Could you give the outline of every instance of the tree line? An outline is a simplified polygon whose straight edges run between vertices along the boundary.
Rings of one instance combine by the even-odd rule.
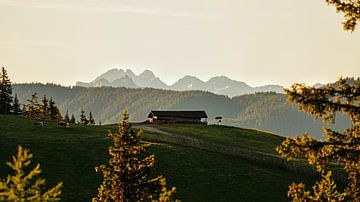
[[[13,97],[12,83],[9,77],[6,69],[2,66],[0,74],[0,114],[13,115],[22,115],[28,118],[36,119],[41,120],[52,120],[63,121],[67,123],[76,123],[86,125],[95,125],[95,121],[93,117],[92,112],[90,112],[88,117],[85,116],[85,112],[82,108],[79,121],[77,123],[73,113],[70,118],[67,110],[64,118],[60,111],[55,102],[52,98],[49,99],[45,94],[39,103],[37,93],[32,94],[30,99],[28,99],[26,104],[21,107],[17,94]]]

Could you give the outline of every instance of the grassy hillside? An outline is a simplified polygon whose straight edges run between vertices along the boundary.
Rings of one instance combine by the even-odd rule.
[[[276,156],[272,150],[282,139],[281,137],[262,132],[231,127],[195,125],[160,125],[155,127],[147,125],[136,125],[135,127],[145,128],[145,140],[153,142],[150,151],[156,155],[157,162],[153,175],[163,174],[167,179],[169,185],[178,187],[177,197],[183,201],[287,201],[286,195],[287,187],[293,180],[309,182],[309,176],[292,172],[274,163],[269,164],[265,159]],[[33,125],[34,121],[20,117],[6,116],[0,116],[0,176],[4,177],[8,170],[4,164],[16,150],[17,145],[21,144],[32,151],[34,158],[33,162],[39,162],[43,170],[42,176],[47,179],[47,184],[51,186],[60,181],[64,182],[63,201],[88,201],[96,194],[98,185],[101,177],[95,173],[94,167],[106,161],[107,155],[107,147],[110,143],[106,136],[108,130],[116,130],[117,125],[103,126],[72,126],[68,128],[57,128],[55,122],[46,121],[43,129]],[[258,159],[254,161],[251,156],[255,157],[261,155],[264,162]],[[247,156],[246,152],[254,155]]]
[[[103,123],[116,123],[120,118],[120,111],[126,108],[132,115],[130,120],[138,122],[144,121],[151,110],[158,109],[172,109],[176,110],[183,109],[205,110],[209,117],[209,122],[213,121],[216,116],[223,116],[226,124],[240,127],[253,128],[269,131],[282,135],[291,136],[307,131],[320,138],[322,133],[321,129],[322,125],[321,121],[315,121],[304,113],[298,111],[296,107],[289,104],[285,95],[273,93],[259,93],[240,96],[232,98],[207,92],[199,91],[173,91],[147,88],[143,89],[114,88],[110,87],[95,88],[67,87],[51,84],[17,84],[13,86],[14,93],[18,94],[19,99],[21,103],[25,103],[30,98],[33,93],[37,93],[40,98],[45,94],[54,99],[63,114],[67,111],[78,119],[82,107],[87,113],[92,112],[96,121],[100,121]],[[346,121],[340,120],[336,123],[340,126],[346,126]]]

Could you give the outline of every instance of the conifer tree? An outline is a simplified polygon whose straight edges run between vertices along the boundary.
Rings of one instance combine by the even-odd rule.
[[[360,0],[326,0],[327,3],[333,5],[335,5],[337,13],[338,12],[344,13],[345,21],[343,22],[343,26],[344,30],[353,31],[355,30],[357,24],[360,20]]]
[[[23,115],[29,118],[41,119],[42,117],[41,109],[41,105],[39,104],[37,98],[38,100],[37,93],[35,93],[31,96],[33,97],[29,100],[27,100],[29,103],[25,105],[24,106]]]
[[[85,115],[85,111],[82,109],[81,108],[80,120],[80,124],[82,124],[87,125],[88,123],[88,121]]]
[[[53,120],[58,120],[58,121],[62,120],[62,117],[60,111],[55,104],[55,101],[51,98],[50,97],[49,104],[49,109],[50,119]]]
[[[48,119],[50,118],[49,111],[49,105],[48,107],[49,103],[48,105],[49,101],[47,97],[45,96],[47,95],[44,95],[42,101],[41,109],[42,115],[42,119]]]
[[[75,116],[72,114],[70,119],[69,122],[75,124],[76,120],[75,121]]]
[[[89,117],[88,121],[90,125],[95,125],[95,121],[93,117],[91,112],[89,113]]]
[[[44,202],[51,201],[59,201],[62,187],[62,183],[58,183],[56,186],[45,192],[43,187],[45,184],[45,180],[40,178],[35,179],[41,172],[39,163],[36,167],[29,171],[26,167],[30,165],[32,157],[33,157],[29,150],[23,149],[20,145],[18,148],[17,155],[12,157],[12,162],[7,162],[7,164],[13,171],[14,175],[9,175],[4,179],[0,179],[0,201],[12,201],[10,202],[34,201]],[[34,179],[36,181],[33,183]]]
[[[334,84],[329,84],[320,88],[309,87],[302,84],[294,84],[290,90],[285,90],[290,103],[299,104],[300,110],[304,111],[329,123],[335,123],[335,114],[340,113],[349,117],[351,121],[351,125],[348,129],[337,131],[330,128],[323,128],[323,132],[324,140],[318,140],[313,138],[308,134],[304,134],[302,137],[288,138],[276,149],[280,154],[288,158],[295,157],[307,157],[309,165],[314,165],[323,178],[313,186],[313,191],[307,191],[304,184],[300,183],[298,184],[294,183],[289,187],[288,196],[292,197],[294,201],[359,201],[360,197],[360,80],[348,79],[341,78]],[[330,163],[335,163],[342,167],[347,174],[348,178],[348,183],[344,191],[338,191],[335,183],[331,176],[331,172]]]
[[[18,101],[17,94],[15,94],[13,106],[13,113],[14,115],[18,115],[22,113],[22,110],[20,108],[19,99]]]
[[[175,191],[174,187],[170,190],[166,190],[166,184],[165,179],[162,175],[152,179],[148,177],[149,172],[154,166],[154,155],[145,156],[147,155],[145,153],[150,144],[148,143],[141,142],[142,130],[138,132],[132,130],[128,122],[128,116],[127,112],[124,112],[122,121],[119,125],[119,129],[117,133],[109,132],[108,136],[112,139],[113,143],[108,149],[110,157],[109,161],[107,165],[101,165],[95,168],[97,172],[102,173],[103,177],[102,183],[98,189],[98,195],[93,200],[94,202],[103,201],[117,201],[121,202],[128,201],[144,201],[148,200],[157,201],[170,201],[172,195]]]
[[[69,123],[70,121],[69,114],[68,116],[68,111],[66,111],[66,113],[64,117],[64,122]]]
[[[4,67],[1,68],[0,77],[0,114],[10,114],[12,110],[12,104],[13,100],[12,95],[12,87],[11,82],[8,76],[7,72]]]

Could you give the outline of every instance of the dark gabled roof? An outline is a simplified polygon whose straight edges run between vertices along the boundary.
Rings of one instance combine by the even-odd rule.
[[[208,118],[207,113],[206,115],[205,111],[151,111],[148,116],[148,118],[150,118],[154,116],[161,117],[173,117],[190,118]]]

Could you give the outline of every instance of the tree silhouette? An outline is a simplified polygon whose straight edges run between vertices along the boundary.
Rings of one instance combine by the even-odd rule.
[[[46,96],[47,95],[44,95],[42,101],[41,110],[43,118],[41,119],[48,119],[49,117],[49,101]]]
[[[88,121],[85,115],[85,113],[84,109],[81,109],[80,120],[80,124],[82,124],[87,125],[88,123]]]
[[[95,121],[91,112],[89,114],[89,119],[88,120],[89,124],[94,125],[95,125]]]
[[[58,121],[62,120],[62,117],[60,111],[57,107],[55,101],[51,98],[50,97],[49,104],[49,115],[51,120],[58,120]]]
[[[12,110],[12,101],[13,103],[12,94],[12,87],[11,82],[8,76],[6,69],[3,67],[1,68],[0,77],[0,114],[10,114]]]
[[[329,84],[320,88],[309,87],[302,84],[294,84],[291,89],[286,91],[289,101],[294,104],[299,104],[300,110],[304,111],[329,123],[334,123],[336,114],[340,113],[349,117],[351,121],[351,127],[341,131],[335,131],[330,128],[323,128],[323,132],[324,140],[318,140],[313,138],[308,134],[304,134],[302,137],[288,138],[276,149],[280,154],[288,158],[295,157],[306,157],[309,164],[314,165],[323,178],[321,181],[316,183],[313,187],[313,192],[305,191],[305,185],[301,183],[291,185],[288,194],[295,201],[325,201],[323,200],[336,201],[346,200],[353,201],[359,201],[360,197],[360,80],[348,79],[341,78],[334,84]],[[345,190],[342,192],[337,191],[335,183],[331,178],[331,171],[328,165],[332,162],[338,164],[345,170],[348,176],[348,183]]]
[[[22,113],[22,110],[20,108],[19,99],[18,101],[17,94],[15,94],[13,106],[13,113],[14,115],[18,115]]]
[[[70,123],[70,119],[68,113],[68,111],[66,111],[64,118],[64,120],[63,121],[67,123]]]
[[[75,116],[72,114],[70,119],[69,122],[75,124],[76,120],[75,121]]]

